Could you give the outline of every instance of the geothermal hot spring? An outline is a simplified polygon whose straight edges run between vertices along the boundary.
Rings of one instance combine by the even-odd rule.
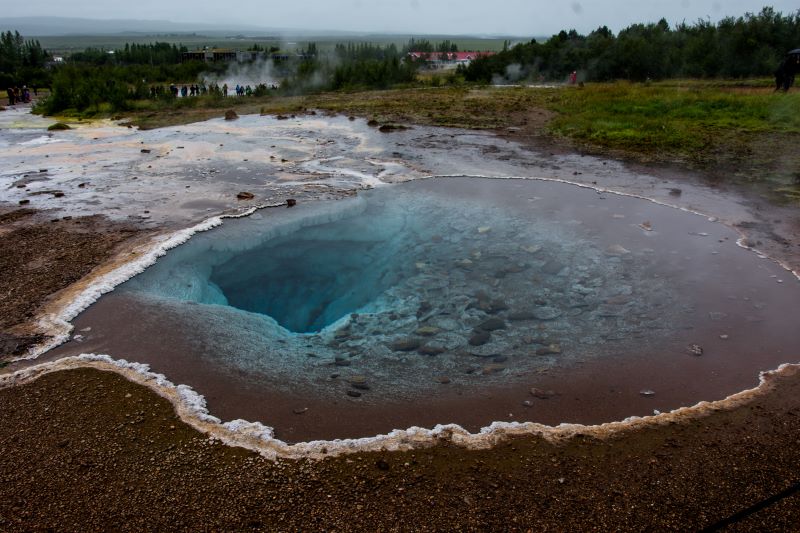
[[[793,274],[774,262],[737,245],[738,233],[712,219],[648,201],[552,181],[454,177],[420,180],[373,189],[340,201],[300,202],[295,208],[265,209],[197,235],[95,303],[74,321],[76,333],[91,336],[77,348],[146,363],[176,383],[188,384],[206,398],[210,412],[224,420],[247,419],[274,427],[276,437],[288,441],[369,436],[400,428],[455,422],[472,431],[496,421],[600,423],[718,399],[757,384],[758,372],[798,359],[800,338],[797,332],[800,286]],[[59,349],[62,353],[77,349],[73,341]]]
[[[74,317],[71,339],[30,364],[89,352],[146,364],[175,384],[187,384],[204,397],[211,414],[225,421],[244,419],[274,427],[276,438],[288,442],[374,436],[398,429],[456,423],[474,433],[496,421],[597,424],[717,400],[757,385],[759,372],[800,360],[800,281],[776,262],[738,245],[739,233],[714,219],[639,198],[579,187],[559,180],[579,179],[706,211],[730,220],[743,220],[737,199],[682,181],[682,197],[670,197],[663,179],[634,172],[616,163],[576,155],[546,156],[486,133],[419,127],[386,135],[347,117],[306,116],[283,121],[255,115],[142,132],[104,123],[49,135],[46,120],[13,109],[0,115],[0,185],[8,202],[29,199],[32,207],[70,216],[98,213],[168,232],[192,225],[216,213],[242,211],[235,193],[247,189],[265,204],[296,197],[297,207],[264,209],[196,235]],[[541,176],[549,180],[460,177],[416,179],[429,174],[464,175]],[[81,295],[73,305],[91,301]]]

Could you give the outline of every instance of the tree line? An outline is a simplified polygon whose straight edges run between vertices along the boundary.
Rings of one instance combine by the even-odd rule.
[[[461,74],[469,81],[488,83],[495,81],[514,82],[524,80],[562,80],[574,71],[580,72],[582,79],[589,81],[606,81],[620,79],[638,81],[685,77],[704,78],[740,78],[772,75],[786,52],[800,46],[800,10],[793,14],[785,15],[765,6],[758,14],[749,13],[738,18],[728,17],[715,24],[703,19],[691,24],[681,23],[672,28],[664,18],[656,23],[632,25],[615,34],[604,25],[585,36],[573,30],[562,31],[541,44],[535,40],[514,46],[493,56],[480,58],[461,70]]]
[[[49,82],[49,75],[44,68],[50,56],[42,47],[38,40],[26,40],[17,32],[7,31],[0,33],[0,87],[4,88],[24,85],[37,86],[46,86]]]

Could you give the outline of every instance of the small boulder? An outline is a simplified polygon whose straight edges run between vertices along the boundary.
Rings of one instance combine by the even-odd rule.
[[[554,343],[536,350],[536,355],[542,356],[549,355],[558,355],[562,353],[562,349],[560,345]]]
[[[379,127],[379,131],[383,133],[387,133],[395,131],[410,129],[406,126],[393,124],[384,124]]]
[[[534,317],[539,320],[546,321],[553,320],[561,316],[562,314],[561,310],[553,307],[547,306],[543,306],[536,308],[533,312]]]
[[[440,346],[432,345],[425,345],[418,348],[418,353],[422,355],[432,356],[436,356],[446,352],[446,349]]]
[[[240,200],[251,200],[255,198],[254,194],[249,192],[243,191],[244,192],[239,192],[237,195],[237,199]]]
[[[70,126],[66,124],[61,122],[56,122],[58,123],[53,124],[46,129],[49,131],[59,131],[70,130],[71,128]]]
[[[413,338],[407,338],[403,339],[398,339],[391,343],[389,347],[394,351],[399,351],[406,352],[416,350],[420,347],[421,343],[419,339]]]
[[[630,251],[618,244],[610,246],[606,249],[605,254],[614,257],[623,256],[631,253]]]
[[[229,121],[231,120],[235,120],[239,118],[238,114],[237,114],[234,110],[230,109],[226,111],[225,110],[224,119]]]
[[[481,346],[489,342],[491,335],[489,331],[479,330],[475,331],[468,341],[471,346]]]
[[[504,320],[500,318],[496,317],[492,317],[483,322],[476,327],[476,330],[481,330],[490,332],[493,331],[504,329],[506,328],[506,324]]]
[[[530,394],[538,399],[548,399],[555,396],[555,392],[551,390],[547,390],[541,389],[535,387],[530,389]]]
[[[484,366],[481,371],[481,375],[492,375],[503,371],[506,367],[501,364],[493,363]]]
[[[691,355],[698,356],[702,356],[704,352],[703,348],[699,345],[695,344],[691,344],[691,345],[687,347],[687,352]]]
[[[517,311],[509,314],[507,318],[511,321],[529,321],[535,319],[536,317],[534,313],[530,311]]]
[[[440,332],[439,328],[431,326],[424,326],[416,329],[416,334],[422,336],[433,336]]]

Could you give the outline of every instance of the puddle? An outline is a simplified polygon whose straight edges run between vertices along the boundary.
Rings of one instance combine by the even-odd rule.
[[[737,233],[716,222],[651,202],[550,181],[438,178],[364,191],[358,197],[334,202],[302,202],[292,209],[267,210],[198,235],[93,305],[74,321],[77,338],[48,355],[54,357],[93,352],[145,363],[174,382],[188,384],[207,398],[211,413],[224,419],[257,420],[275,428],[276,437],[288,441],[370,436],[402,427],[457,423],[472,431],[497,420],[599,423],[720,398],[754,385],[758,373],[800,356],[795,317],[800,304],[798,279],[776,264],[736,245]]]

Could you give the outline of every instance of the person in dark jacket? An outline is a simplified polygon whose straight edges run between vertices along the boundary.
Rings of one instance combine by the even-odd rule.
[[[794,83],[797,72],[800,71],[800,49],[797,49],[790,52],[784,60],[783,59],[775,73],[776,83],[776,91],[781,90],[785,92],[789,90]]]

